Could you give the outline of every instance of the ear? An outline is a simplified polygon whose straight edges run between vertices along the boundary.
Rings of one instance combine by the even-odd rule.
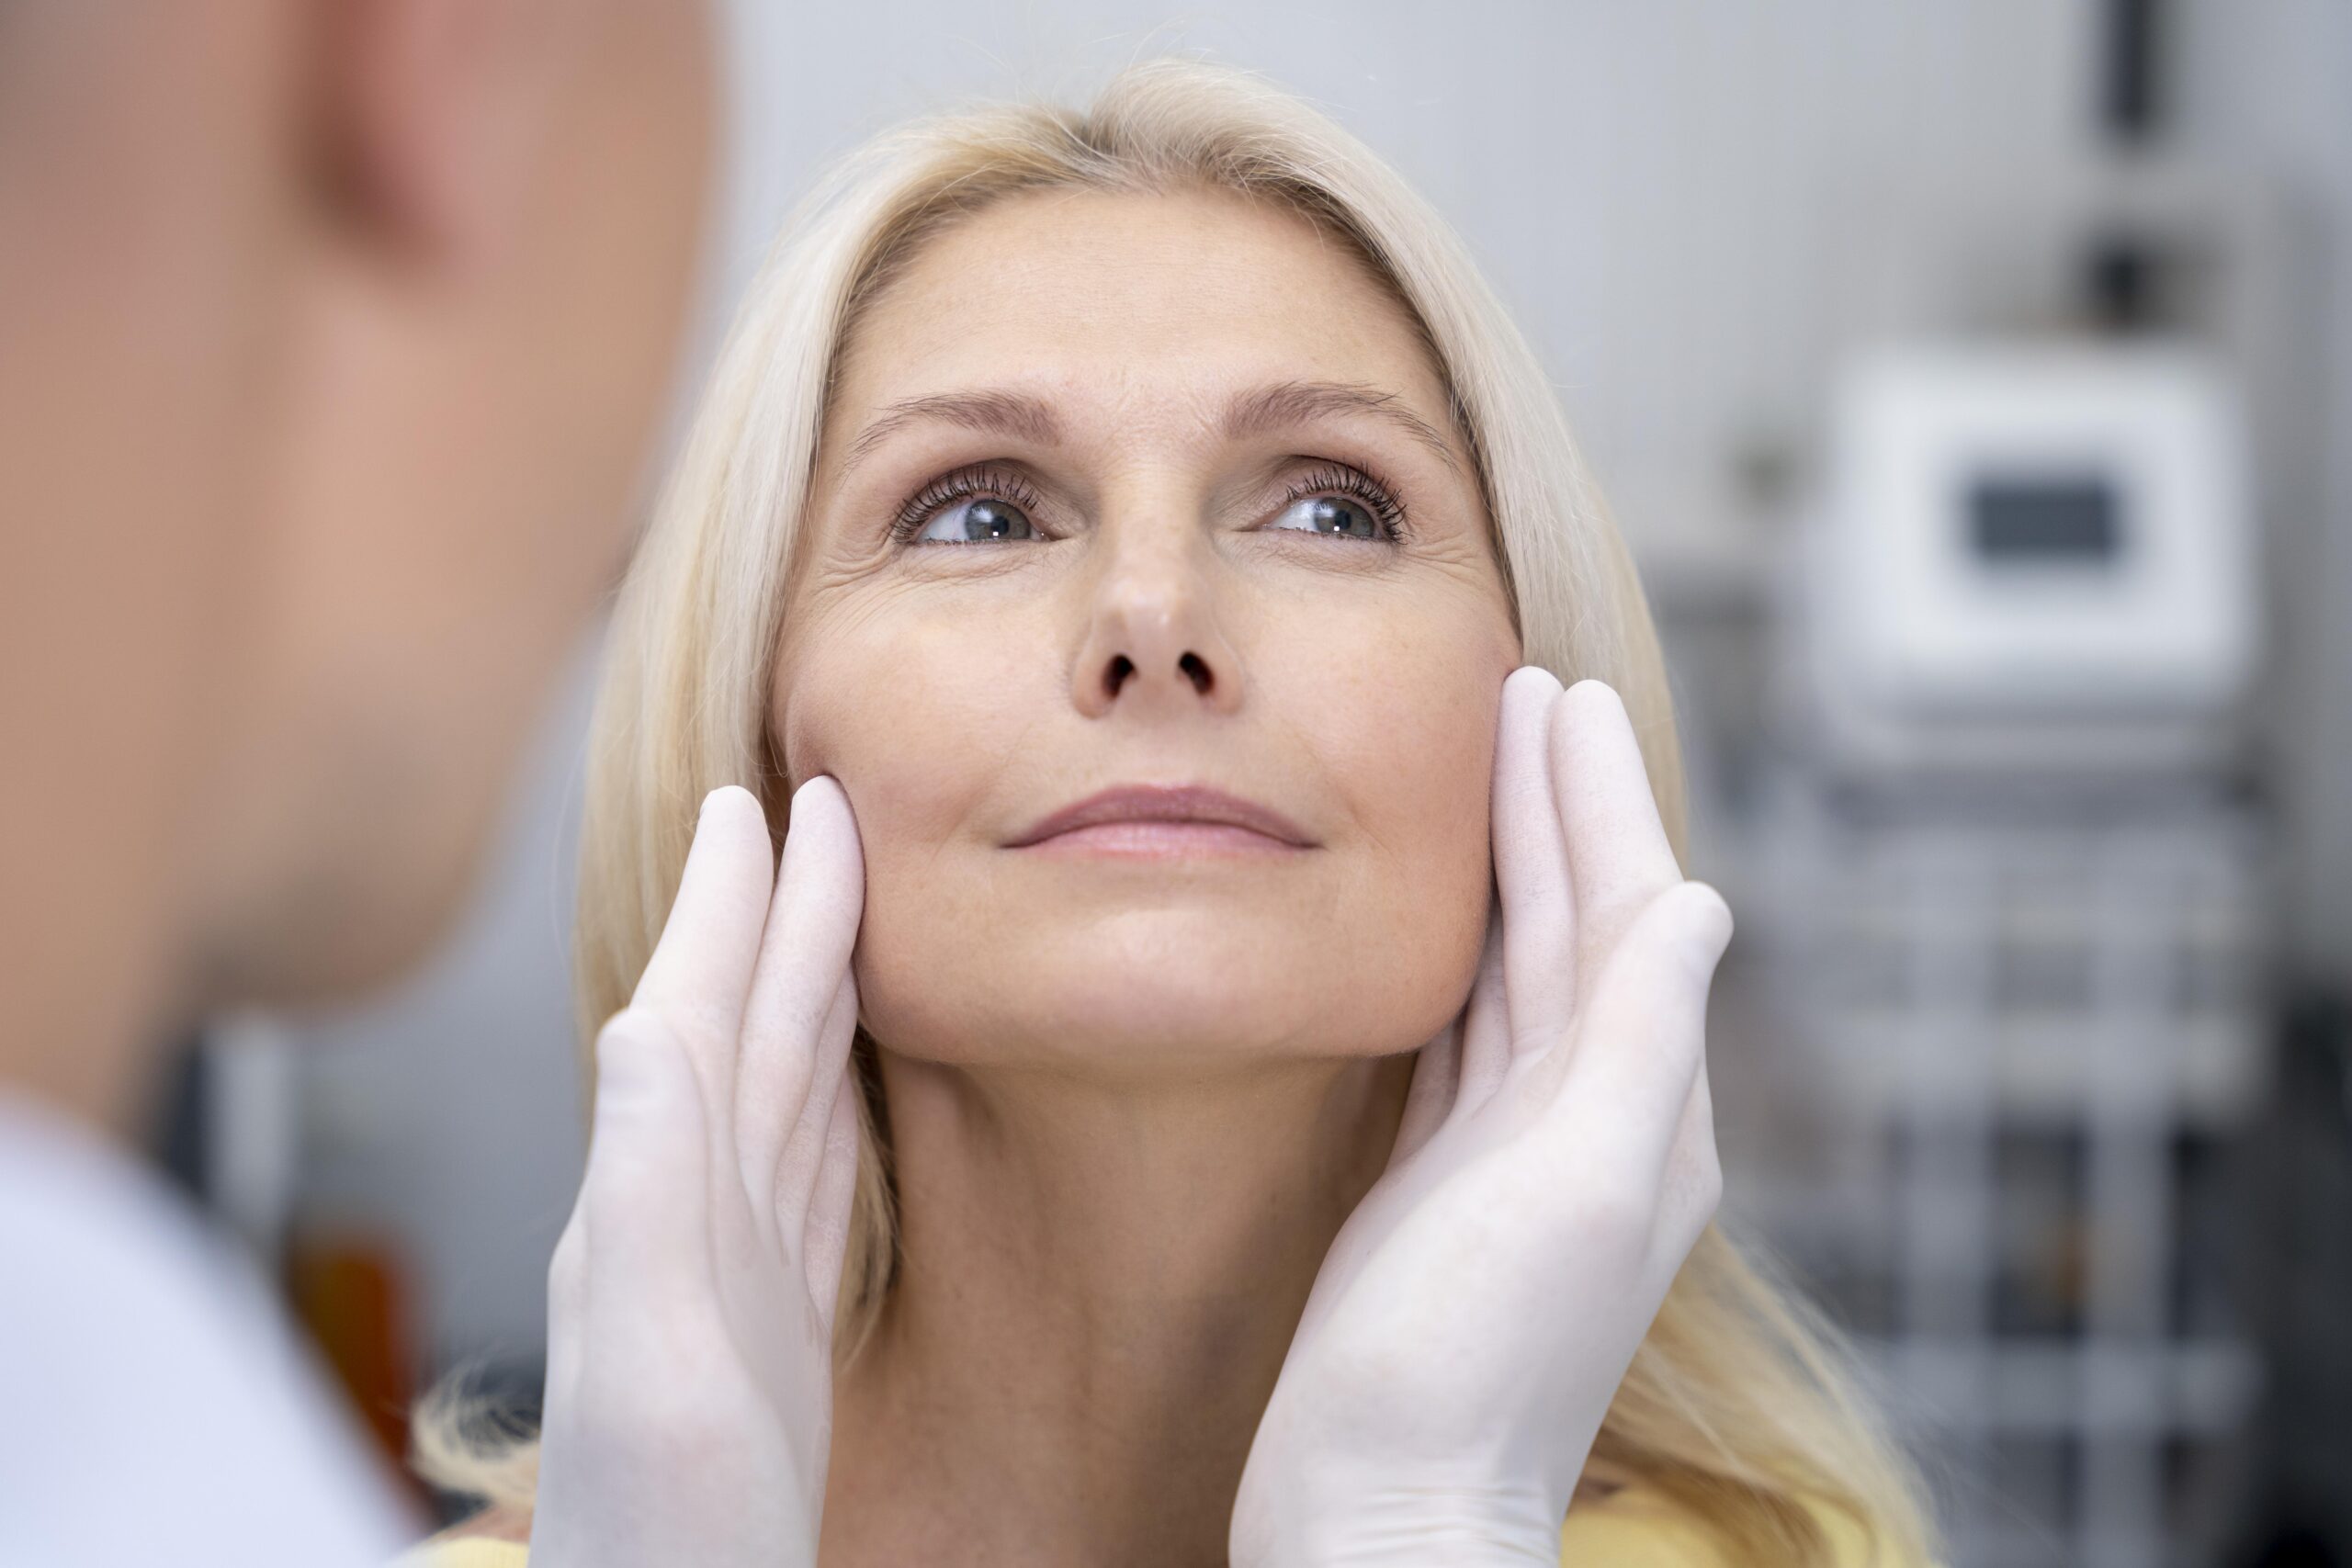
[[[462,265],[480,265],[496,254],[518,213],[548,133],[560,29],[538,0],[330,0],[328,19],[319,33],[318,105],[331,202],[349,225],[408,255]]]

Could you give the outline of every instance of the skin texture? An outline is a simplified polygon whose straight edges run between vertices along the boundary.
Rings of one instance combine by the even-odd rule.
[[[467,889],[544,690],[627,551],[634,495],[686,300],[711,140],[712,63],[701,9],[663,0],[241,0],[47,3],[0,6],[0,415],[10,567],[0,574],[0,699],[13,743],[0,786],[0,952],[7,964],[0,1075],[74,1117],[120,1130],[139,1122],[153,1051],[205,1010],[348,995],[399,974],[445,930]]]
[[[382,149],[353,155],[346,181],[403,218],[392,226],[324,222],[307,229],[288,304],[295,350],[266,501],[277,545],[243,666],[203,886],[197,983],[209,993],[298,998],[362,989],[404,970],[448,927],[469,890],[545,692],[627,557],[647,445],[664,400],[695,254],[711,138],[712,62],[699,8],[655,0],[511,0],[478,12],[463,5],[390,6],[358,27],[352,134]]]
[[[125,1047],[160,1009],[175,976],[180,896],[196,813],[167,774],[207,770],[219,759],[220,703],[207,684],[233,655],[232,630],[253,604],[263,536],[251,510],[277,353],[267,302],[288,273],[286,220],[277,199],[290,129],[278,79],[288,41],[260,2],[200,6],[152,4],[0,6],[0,469],[7,488],[0,516],[0,712],[11,738],[0,793],[0,964],[9,1007],[0,1029],[0,1074],[94,1120],[124,1114],[135,1066]]]
[[[1416,1047],[1449,1027],[1476,975],[1492,889],[1487,808],[1501,685],[1520,656],[1472,468],[1413,322],[1350,252],[1295,216],[1213,192],[1050,194],[997,205],[934,241],[864,317],[844,362],[780,656],[772,718],[796,781],[831,773],[847,792],[865,847],[865,911],[854,966],[865,1021],[882,1045],[903,1219],[905,1271],[877,1337],[841,1386],[824,1523],[826,1561],[1218,1562],[1242,1462],[1320,1258],[1390,1153]],[[1007,848],[1035,818],[1111,784],[1212,784],[1283,812],[1314,847],[1287,852],[1140,861]],[[891,521],[935,477],[978,463],[1045,538],[936,546],[894,541]],[[1399,543],[1274,526],[1340,464],[1376,479],[1403,511]],[[1051,422],[929,418],[909,403],[980,390],[1035,400]],[[1351,390],[1353,408],[1285,406],[1286,418],[1237,430],[1254,395],[1305,384]]]

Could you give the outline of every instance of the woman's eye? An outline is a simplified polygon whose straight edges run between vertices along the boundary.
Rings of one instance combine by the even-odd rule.
[[[1270,526],[1365,539],[1376,539],[1382,536],[1381,525],[1365,505],[1341,498],[1331,496],[1311,496],[1295,502],[1277,517]]]
[[[1031,521],[1020,508],[995,499],[977,498],[954,503],[940,510],[917,536],[915,542],[958,544],[1033,538],[1036,535]]]

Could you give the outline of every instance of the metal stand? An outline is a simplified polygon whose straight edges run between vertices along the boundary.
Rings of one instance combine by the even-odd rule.
[[[1846,1220],[1787,1229],[1801,1267],[1842,1287],[1853,1316],[1879,1337],[1893,1386],[1926,1426],[1926,1447],[1949,1471],[1952,1568],[2149,1568],[2191,1561],[2225,1526],[2226,1497],[2198,1487],[2198,1454],[2243,1423],[2257,1389],[2254,1351],[2211,1310],[2202,1260],[2182,1249],[2183,1147],[2241,1124],[2259,1098],[2267,1071],[2257,937],[2260,842],[2250,815],[2214,794],[2186,790],[2149,799],[2057,794],[2005,802],[1849,788],[1798,778],[1778,793],[1759,889],[1769,918],[1749,924],[1784,1017],[1820,1055],[1812,1081],[1837,1086],[1819,1120],[1834,1141],[1835,1202],[1795,1190],[1781,1201]]]

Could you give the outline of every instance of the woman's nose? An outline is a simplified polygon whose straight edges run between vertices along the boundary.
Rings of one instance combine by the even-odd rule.
[[[1235,711],[1242,698],[1240,661],[1216,625],[1212,589],[1203,579],[1203,565],[1175,547],[1127,551],[1106,570],[1094,593],[1088,631],[1074,672],[1073,701],[1088,717],[1105,717],[1117,711]]]

